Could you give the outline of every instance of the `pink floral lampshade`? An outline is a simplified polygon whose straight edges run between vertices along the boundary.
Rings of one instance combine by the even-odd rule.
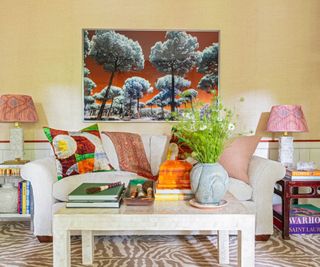
[[[270,132],[307,132],[308,130],[307,124],[301,107],[300,105],[278,105],[272,107],[267,125],[267,131]]]
[[[18,95],[9,94],[5,95],[0,95],[0,122],[34,122],[38,121],[38,116],[35,108],[34,103],[31,97],[27,95]]]

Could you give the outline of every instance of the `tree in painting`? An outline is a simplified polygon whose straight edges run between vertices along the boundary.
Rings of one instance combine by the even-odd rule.
[[[186,100],[191,103],[191,107],[193,111],[194,109],[193,104],[193,100],[197,98],[198,94],[198,92],[194,89],[188,89],[184,91],[180,94],[181,98],[180,98],[181,100],[182,98],[181,103],[185,103],[182,101],[183,99],[184,101]]]
[[[84,77],[84,92],[85,96],[89,96],[91,93],[93,89],[94,87],[95,89],[96,85],[90,78],[86,77]],[[88,72],[87,71],[88,75],[90,73],[88,69],[87,68]]]
[[[202,89],[208,92],[212,91],[214,89],[218,86],[218,71],[219,45],[217,44],[212,44],[212,45],[204,49],[200,54],[198,58],[197,67],[197,71],[200,73],[205,74],[201,79],[198,84],[198,88]]]
[[[125,97],[129,99],[128,103],[129,105],[129,110],[131,111],[133,101],[131,100],[136,100],[137,104],[137,112],[139,117],[140,115],[140,107],[139,103],[141,98],[147,93],[151,91],[152,89],[149,82],[145,79],[140,77],[134,76],[132,77],[127,79],[125,82],[123,87],[124,91]]]
[[[88,68],[84,67],[84,74],[83,72],[84,78],[83,82],[84,92],[84,100],[85,112],[89,112],[92,107],[93,109],[97,106],[93,106],[94,102],[95,104],[95,100],[91,95],[92,91],[96,86],[95,82],[91,79],[88,77],[90,73],[90,71]],[[90,43],[88,31],[84,31],[83,34],[83,39],[84,41],[83,52],[84,57],[85,59],[88,55],[90,48]]]
[[[95,100],[91,95],[93,89],[94,87],[95,89],[96,85],[90,78],[86,77],[86,76],[90,74],[90,73],[89,69],[85,68],[84,69],[84,76],[85,76],[83,81],[84,91],[84,109],[87,114],[92,106],[93,108],[92,104],[94,104]]]
[[[176,96],[181,93],[181,91],[185,88],[189,87],[191,83],[190,81],[183,78],[184,77],[176,76],[174,78],[175,83],[174,86],[174,91],[172,88],[172,79],[171,75],[167,75],[160,78],[156,81],[155,86],[160,92],[158,95],[159,95],[159,99],[164,100],[166,100],[169,105],[170,103],[170,107],[175,106],[175,97],[173,101],[174,102],[172,105],[172,92],[173,90],[175,96]]]
[[[113,113],[119,115],[119,117],[122,117],[124,110],[125,99],[124,94],[124,90],[121,90],[119,96],[115,97],[113,103]]]
[[[87,57],[90,50],[90,43],[89,34],[87,30],[86,29],[83,33],[83,47],[84,51],[83,51],[85,59]]]
[[[109,98],[109,94],[115,74],[118,72],[123,72],[143,70],[144,66],[144,56],[142,52],[142,49],[139,43],[130,39],[123,35],[111,30],[97,30],[92,38],[91,43],[89,54],[96,62],[98,64],[103,66],[104,70],[111,73],[108,84],[107,88],[103,97],[100,109],[97,116],[97,120],[101,120],[102,116],[106,103]]]
[[[168,31],[166,34],[166,39],[164,42],[158,41],[151,49],[149,59],[153,66],[160,72],[171,75],[171,87],[166,89],[170,90],[170,98],[171,112],[175,112],[175,101],[176,93],[175,78],[178,76],[182,76],[189,72],[195,65],[197,61],[198,54],[197,50],[199,46],[197,38],[183,31]]]
[[[107,116],[109,117],[111,111],[112,111],[114,100],[116,97],[121,95],[122,89],[118,87],[114,86],[111,86],[109,90],[108,99],[106,100],[111,100],[111,103],[108,110]],[[101,92],[97,93],[93,96],[96,100],[103,101],[105,97],[107,89],[109,88],[105,87]]]
[[[155,101],[155,103],[157,106],[161,108],[161,113],[159,118],[161,119],[165,119],[165,116],[164,107],[168,105],[169,104],[169,100],[168,99],[166,100],[161,100],[159,99]]]

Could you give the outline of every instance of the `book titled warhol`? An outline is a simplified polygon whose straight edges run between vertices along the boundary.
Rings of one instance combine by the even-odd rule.
[[[289,224],[289,234],[320,234],[320,209],[311,204],[299,204],[297,205],[293,205],[290,211]],[[281,204],[279,205],[274,205],[274,210],[281,214]],[[277,224],[276,222],[277,227],[279,228]]]

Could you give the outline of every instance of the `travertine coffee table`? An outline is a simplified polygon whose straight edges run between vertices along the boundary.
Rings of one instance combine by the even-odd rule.
[[[225,198],[228,202],[226,206],[213,210],[206,210],[194,208],[186,201],[157,201],[151,206],[128,206],[122,205],[120,209],[96,208],[98,209],[63,208],[54,215],[53,222],[53,261],[55,267],[61,267],[70,266],[71,261],[70,254],[70,231],[80,230],[82,235],[82,246],[83,264],[92,264],[94,244],[93,231],[99,231],[116,232],[125,234],[148,234],[152,233],[165,234],[177,234],[177,232],[190,231],[207,231],[218,230],[219,263],[224,264],[229,264],[229,231],[238,230],[238,265],[246,267],[254,266],[255,252],[255,215],[251,212],[231,195],[227,194]]]

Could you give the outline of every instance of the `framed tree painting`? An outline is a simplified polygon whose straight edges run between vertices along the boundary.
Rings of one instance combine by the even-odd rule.
[[[83,107],[84,121],[120,121],[143,122],[166,121],[174,118],[173,114],[181,112],[186,108],[193,108],[196,102],[209,103],[213,97],[212,90],[219,91],[219,31],[142,31],[98,29],[84,29],[83,34]]]

